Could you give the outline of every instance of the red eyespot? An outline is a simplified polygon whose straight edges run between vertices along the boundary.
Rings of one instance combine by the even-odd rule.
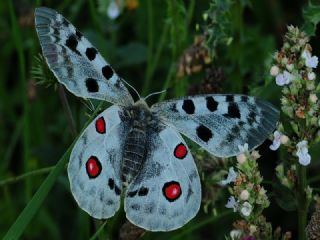
[[[174,156],[177,158],[181,159],[185,158],[186,154],[187,156],[188,151],[186,147],[183,143],[181,143],[177,145],[174,151]]]
[[[181,188],[179,183],[174,181],[172,181],[164,184],[162,191],[163,191],[163,194],[168,201],[172,202],[176,200],[180,197],[182,193]]]
[[[102,168],[102,166],[100,162],[97,157],[93,156],[92,156],[87,160],[86,165],[86,170],[89,177],[90,178],[95,178],[99,176],[101,172]]]
[[[104,134],[106,131],[106,126],[105,121],[103,117],[101,117],[97,119],[95,123],[96,131],[101,134]]]

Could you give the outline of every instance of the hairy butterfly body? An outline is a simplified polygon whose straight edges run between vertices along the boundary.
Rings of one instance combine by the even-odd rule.
[[[79,97],[105,100],[115,104],[98,115],[82,134],[72,150],[68,167],[68,174],[72,193],[79,206],[93,217],[100,219],[112,217],[120,206],[121,193],[125,196],[124,205],[127,217],[134,224],[151,231],[169,231],[181,227],[196,215],[200,207],[201,199],[201,188],[199,176],[192,156],[180,132],[214,155],[221,157],[229,157],[239,154],[239,146],[248,143],[249,150],[261,144],[275,127],[279,113],[273,106],[266,102],[244,95],[208,95],[189,97],[162,102],[149,107],[143,99],[134,102],[123,82],[87,39],[68,21],[62,15],[51,9],[42,7],[35,10],[35,23],[43,53],[49,66],[59,81],[70,91]]]

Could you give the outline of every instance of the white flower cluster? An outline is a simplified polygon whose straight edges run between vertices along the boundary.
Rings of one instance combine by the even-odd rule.
[[[275,151],[279,148],[281,144],[286,144],[289,140],[289,138],[285,135],[278,131],[275,131],[274,133],[274,137],[273,142],[270,146],[269,148],[274,151]]]
[[[297,148],[296,155],[297,155],[299,159],[299,163],[304,166],[305,166],[309,165],[311,161],[311,157],[308,151],[308,143],[306,140],[302,140],[304,141],[300,141],[296,146]],[[275,151],[279,148],[281,144],[286,144],[288,141],[289,140],[287,136],[278,131],[276,131],[274,132],[274,136],[273,143],[268,147],[272,150]]]
[[[305,166],[309,165],[311,161],[311,157],[309,153],[308,152],[308,142],[306,140],[302,140],[304,141],[301,141],[296,145],[297,149],[296,155],[297,155],[299,159],[299,163],[304,166]]]
[[[234,213],[235,212],[239,211],[242,215],[246,217],[250,216],[251,213],[253,209],[252,205],[247,201],[243,202],[242,204],[233,197],[235,196],[230,196],[227,203],[225,206],[227,208],[233,209]]]
[[[287,64],[286,67],[287,70],[282,71],[281,73],[279,67],[275,65],[271,67],[270,72],[271,75],[275,77],[276,83],[278,86],[282,86],[290,84],[295,77],[295,76],[292,72],[293,68],[294,70],[294,65],[292,64]],[[311,54],[306,48],[301,55],[301,57],[304,61],[305,66],[310,69],[307,74],[308,80],[315,80],[316,76],[312,69],[317,67],[318,63],[318,57],[316,56],[311,56]]]

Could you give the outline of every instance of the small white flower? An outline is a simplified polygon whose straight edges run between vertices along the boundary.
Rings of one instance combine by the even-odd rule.
[[[279,131],[275,131],[274,133],[274,137],[273,142],[269,147],[271,150],[275,151],[280,147],[281,141],[281,133]]]
[[[297,155],[299,159],[299,163],[304,166],[306,166],[310,164],[311,158],[310,154],[308,152],[308,142],[306,140],[302,140],[304,141],[301,141],[296,145],[297,149],[296,155]]]
[[[305,65],[308,67],[312,68],[316,68],[318,64],[318,57],[314,56],[311,56],[311,54],[308,50],[304,50],[301,56],[301,57],[305,59]]]
[[[235,229],[230,232],[230,236],[232,240],[237,239],[238,239],[242,236],[243,232],[244,231],[237,229],[236,231]]]
[[[258,151],[254,150],[251,152],[251,158],[254,160],[256,160],[260,158],[261,156]]]
[[[248,151],[248,143],[243,144],[245,145],[238,145],[238,150],[239,148],[240,153],[247,153]]]
[[[237,157],[236,157],[239,164],[243,164],[247,159],[246,155],[243,153],[239,153],[241,154],[237,155]]]
[[[316,76],[314,72],[309,72],[308,75],[308,80],[312,80],[310,81],[315,80]]]
[[[273,65],[270,70],[270,75],[274,77],[278,75],[279,73],[279,67],[275,65]]]
[[[237,175],[237,173],[235,172],[233,167],[230,167],[229,170],[228,175],[226,179],[221,181],[221,185],[225,186],[226,185],[232,182],[235,182]]]
[[[255,225],[250,225],[249,230],[250,230],[250,234],[252,234],[253,235],[256,231],[257,233],[257,226]]]
[[[236,212],[238,208],[239,204],[232,195],[231,197],[229,197],[227,204],[224,206],[227,208],[233,209],[234,212]]]
[[[250,195],[250,194],[247,190],[243,190],[240,194],[239,198],[244,201],[248,200]]]
[[[252,205],[248,202],[244,202],[242,205],[240,210],[241,214],[247,217],[251,214],[252,210]]]
[[[277,75],[276,78],[276,84],[279,86],[283,86],[290,83],[293,80],[294,76],[287,71],[285,70],[284,72]]]
[[[115,0],[111,0],[108,7],[107,11],[107,15],[108,15],[110,19],[116,19],[120,14],[120,9]]]
[[[286,145],[288,143],[289,139],[289,137],[285,135],[281,135],[280,141],[282,145],[283,144]]]
[[[316,95],[317,94],[310,94],[309,97],[310,102],[315,103],[317,102],[318,98]]]
[[[291,72],[293,70],[294,66],[293,64],[287,64],[286,66],[287,70]]]

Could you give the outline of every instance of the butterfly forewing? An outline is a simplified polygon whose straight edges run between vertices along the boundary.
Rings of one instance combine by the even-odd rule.
[[[119,115],[121,109],[116,106],[112,106],[97,116],[95,120],[89,125],[76,143],[72,151],[68,167],[68,174],[72,193],[80,207],[94,217],[99,219],[112,217],[120,205],[120,196],[122,188],[122,183],[120,177],[121,162],[123,145],[123,138],[127,133],[127,128],[126,124],[122,122]]]
[[[154,132],[149,135],[147,155],[145,164],[137,176],[128,187],[125,200],[125,209],[127,217],[134,224],[150,231],[168,231],[176,229],[182,226],[195,216],[200,208],[201,196],[201,189],[199,177],[193,158],[186,144],[178,132],[170,127],[165,127],[160,133]]]
[[[200,96],[188,97],[159,103],[152,106],[152,111],[160,116],[166,124],[173,125],[177,130],[185,135],[216,156],[223,157],[229,157],[239,154],[239,150],[238,146],[248,143],[250,150],[262,143],[275,128],[279,117],[279,112],[270,104],[252,97],[241,95],[204,95]]]
[[[131,96],[121,80],[117,75],[109,64],[105,61],[96,48],[94,48],[86,38],[67,20],[62,15],[51,9],[42,7],[35,10],[35,22],[36,28],[41,45],[43,54],[45,57],[50,68],[61,83],[65,85],[67,89],[76,95],[85,98],[99,99],[122,105],[132,105],[133,101]]]

